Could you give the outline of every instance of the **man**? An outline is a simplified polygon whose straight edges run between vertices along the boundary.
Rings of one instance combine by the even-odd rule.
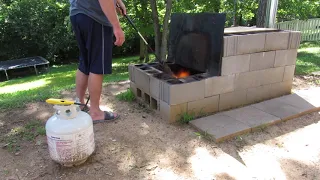
[[[123,30],[121,29],[117,14],[116,13],[116,3],[118,3],[126,15],[126,8],[124,4],[121,0],[70,0],[70,17],[72,25],[76,38],[80,52],[79,63],[78,69],[76,73],[76,94],[82,104],[84,102],[84,98],[87,87],[90,95],[90,115],[95,123],[113,120],[120,116],[116,113],[108,112],[100,110],[99,103],[102,89],[103,75],[112,73],[112,58],[113,36],[115,34],[115,40],[114,44],[117,46],[121,46],[125,40],[125,36]]]

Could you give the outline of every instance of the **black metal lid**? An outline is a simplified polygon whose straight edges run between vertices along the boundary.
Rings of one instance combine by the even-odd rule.
[[[185,67],[190,68],[203,72],[207,72],[212,75],[220,75],[221,63],[222,56],[223,50],[223,43],[224,29],[226,18],[225,13],[173,13],[171,17],[170,30],[169,34],[168,47],[168,62],[172,62],[181,65]]]

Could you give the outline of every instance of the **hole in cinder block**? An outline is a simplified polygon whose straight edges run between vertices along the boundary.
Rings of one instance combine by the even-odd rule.
[[[154,70],[153,70],[150,70],[146,71],[146,73],[151,74],[155,74],[159,72]]]
[[[200,80],[211,77],[213,75],[210,75],[206,73],[202,74],[196,75],[195,74],[194,79],[199,80]]]
[[[140,97],[142,96],[142,93],[140,89],[138,87],[137,90],[137,96]]]
[[[187,83],[192,82],[196,80],[194,77],[189,77],[191,76],[185,78],[179,79],[181,82]]]
[[[144,93],[144,99],[147,104],[150,104],[150,96],[148,94]]]
[[[163,71],[163,67],[159,64],[156,64],[151,66],[158,70]]]
[[[164,80],[175,79],[173,77],[167,74],[163,73],[158,73],[160,74],[155,74],[154,77],[158,79]]]
[[[141,64],[134,65],[137,67],[141,67],[145,65],[142,64]]]
[[[151,108],[154,109],[158,109],[158,107],[157,100],[153,98],[151,98]]]
[[[144,66],[139,69],[143,70],[147,70],[151,69],[151,67],[145,66]]]
[[[177,79],[175,79],[167,81],[169,84],[182,84],[183,82]]]
[[[148,63],[148,65],[153,66],[160,64],[156,62],[151,62],[153,63]]]

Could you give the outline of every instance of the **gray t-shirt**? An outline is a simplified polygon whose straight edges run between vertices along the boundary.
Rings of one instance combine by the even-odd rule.
[[[100,4],[98,0],[69,0],[70,4],[70,16],[77,15],[75,14],[81,13],[85,14],[90,17],[92,18],[99,23],[104,25],[107,26],[112,26],[110,22],[102,10]],[[116,3],[116,0],[114,0],[114,3]]]

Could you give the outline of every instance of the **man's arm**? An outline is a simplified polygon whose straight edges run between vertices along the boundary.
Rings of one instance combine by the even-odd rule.
[[[99,0],[100,5],[104,13],[105,14],[112,25],[113,26],[114,34],[116,38],[116,40],[114,44],[118,46],[121,46],[125,40],[124,32],[122,31],[118,17],[116,13],[115,5],[113,0]]]
[[[99,0],[100,5],[103,11],[114,28],[121,28],[120,25],[120,23],[118,17],[116,13],[115,5],[113,0]]]

